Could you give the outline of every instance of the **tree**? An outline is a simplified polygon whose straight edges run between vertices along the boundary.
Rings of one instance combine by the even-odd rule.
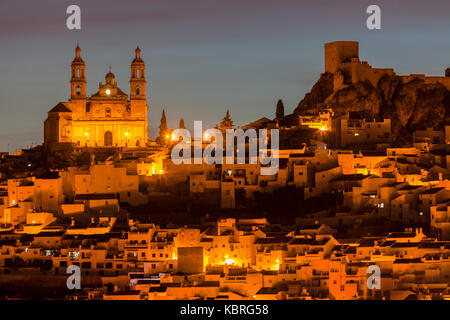
[[[236,207],[246,207],[246,190],[243,188],[236,188],[235,191]]]
[[[221,121],[218,127],[218,129],[223,130],[223,131],[227,129],[232,129],[233,127],[233,122],[231,119],[229,110],[227,108],[227,112],[226,115]]]
[[[32,267],[37,268],[41,268],[43,263],[43,260],[41,259],[34,259],[31,264]]]
[[[47,260],[43,260],[43,262],[40,268],[41,268],[41,271],[46,271],[51,270],[51,269],[53,266],[53,262],[52,260],[46,259]]]
[[[166,117],[164,108],[163,110],[160,122],[159,131],[159,136],[161,140],[162,142],[168,130]]]
[[[276,119],[277,121],[281,121],[284,117],[284,105],[282,100],[280,99],[279,99],[276,106]]]
[[[17,256],[13,258],[12,264],[12,268],[16,270],[20,269],[21,268],[25,267],[25,263],[23,259],[19,257],[18,258]]]
[[[185,119],[181,118],[179,124],[179,128],[182,129],[187,129],[185,127],[184,120]]]

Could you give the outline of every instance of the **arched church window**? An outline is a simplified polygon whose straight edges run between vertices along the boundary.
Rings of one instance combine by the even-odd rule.
[[[78,86],[76,88],[76,94],[79,95],[81,94],[81,88],[82,87]]]
[[[76,72],[78,79],[80,76],[80,69],[77,69]]]
[[[140,95],[140,88],[138,85],[136,88],[136,95]]]
[[[106,108],[105,112],[105,116],[106,118],[110,118],[111,116],[111,109],[110,108]]]
[[[112,146],[113,144],[113,137],[111,132],[110,131],[106,131],[104,134],[104,145],[107,146]]]
[[[138,68],[136,71],[136,77],[139,78],[140,78],[140,71]]]
[[[68,128],[67,126],[63,126],[62,131],[62,136],[66,137],[71,132],[67,130],[69,129]]]

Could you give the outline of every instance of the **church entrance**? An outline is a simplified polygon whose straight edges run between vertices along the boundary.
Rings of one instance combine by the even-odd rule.
[[[108,147],[108,146],[112,146],[113,142],[113,140],[112,133],[110,131],[106,131],[104,135],[104,145]]]

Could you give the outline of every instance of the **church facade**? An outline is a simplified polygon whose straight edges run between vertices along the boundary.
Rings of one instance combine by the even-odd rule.
[[[108,72],[105,77],[105,83],[100,83],[97,92],[90,96],[86,96],[86,66],[81,56],[81,48],[77,45],[75,52],[75,57],[71,65],[71,77],[70,82],[71,92],[69,101],[59,103],[48,112],[48,117],[44,123],[44,143],[48,145],[62,143],[71,143],[79,147],[137,147],[146,145],[148,138],[148,121],[147,117],[148,109],[146,94],[145,64],[141,56],[141,51],[138,46],[135,51],[135,56],[131,63],[130,92],[129,96],[117,86],[115,76],[112,72]]]

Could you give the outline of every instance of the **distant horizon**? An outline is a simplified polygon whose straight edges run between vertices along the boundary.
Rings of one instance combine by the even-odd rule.
[[[165,109],[169,127],[174,129],[182,117],[189,129],[196,119],[211,127],[218,123],[228,108],[235,125],[241,126],[263,117],[274,119],[276,102],[282,98],[286,113],[290,115],[324,70],[323,55],[323,44],[332,41],[359,41],[360,59],[377,68],[393,68],[398,75],[421,74],[442,76],[449,63],[450,44],[446,40],[450,24],[445,13],[449,11],[450,3],[437,1],[430,5],[415,1],[410,1],[406,12],[401,4],[379,1],[383,14],[383,28],[373,32],[364,27],[366,16],[365,9],[370,3],[365,1],[347,0],[346,5],[326,2],[304,4],[300,1],[287,0],[270,3],[231,1],[227,3],[212,3],[202,0],[169,4],[162,1],[132,1],[133,6],[125,6],[118,2],[90,3],[86,1],[78,1],[82,11],[82,31],[70,31],[65,28],[65,9],[71,2],[49,0],[22,6],[12,1],[1,2],[0,36],[4,46],[0,54],[0,111],[2,115],[0,130],[0,152],[11,152],[43,143],[43,122],[49,110],[58,103],[69,100],[69,67],[78,40],[87,66],[87,91],[89,95],[95,92],[99,81],[103,82],[110,65],[121,89],[128,94],[129,67],[135,46],[139,45],[147,67],[149,98],[149,133],[152,140],[156,137],[162,109]]]

